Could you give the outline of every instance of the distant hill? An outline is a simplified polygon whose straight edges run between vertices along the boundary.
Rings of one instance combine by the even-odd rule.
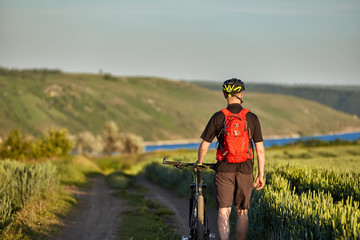
[[[259,92],[268,93],[285,94],[299,97],[318,102],[349,114],[360,116],[360,109],[359,105],[360,101],[360,86],[297,86],[293,86],[270,84],[246,84],[246,92]],[[219,90],[222,83],[206,82],[195,81],[191,82],[198,86],[214,90]]]
[[[138,77],[115,77],[108,74],[103,75],[89,74],[69,74],[54,70],[29,70],[25,71],[0,69],[0,135],[5,136],[11,129],[20,128],[25,132],[35,135],[47,130],[50,126],[66,127],[73,134],[88,130],[96,134],[100,134],[106,121],[113,120],[118,124],[121,132],[131,132],[142,136],[146,141],[161,140],[198,139],[208,120],[214,112],[226,106],[226,102],[221,93],[202,88],[189,83],[158,78]],[[351,131],[355,129],[360,129],[360,120],[350,115],[337,111],[318,103],[291,96],[276,94],[262,94],[248,92],[246,96],[244,106],[257,114],[260,118],[265,136],[282,135],[311,135],[342,131]]]

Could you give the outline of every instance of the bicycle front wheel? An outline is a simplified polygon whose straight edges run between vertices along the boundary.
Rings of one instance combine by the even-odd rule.
[[[197,226],[196,231],[197,239],[200,240],[204,240],[205,238],[205,207],[204,198],[201,194],[199,197],[198,195],[197,206],[198,209],[197,214]]]

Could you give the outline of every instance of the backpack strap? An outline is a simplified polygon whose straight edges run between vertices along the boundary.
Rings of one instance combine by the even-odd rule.
[[[225,115],[225,119],[226,121],[226,117],[232,115],[237,115],[241,117],[241,119],[246,119],[246,114],[251,111],[249,110],[245,108],[244,108],[238,113],[234,113],[230,112],[227,108],[224,109],[221,110],[221,112]]]
[[[249,109],[244,108],[237,114],[241,117],[240,118],[245,120],[246,121],[245,126],[244,133],[248,128],[248,123],[246,118],[246,114],[251,111],[247,110]],[[249,140],[250,138],[250,134],[249,135]],[[250,131],[248,132],[250,133]]]
[[[221,111],[224,115],[225,116],[222,130],[219,133],[217,137],[218,141],[217,142],[218,147],[220,147],[220,148],[223,153],[224,156],[226,154],[223,147],[220,143],[219,141],[219,137],[221,134],[225,134],[226,130],[225,131],[226,127],[226,123],[227,117],[233,114],[234,113],[232,113],[226,108],[222,109]]]
[[[245,108],[244,108],[237,114],[239,115],[243,118],[241,119],[246,119],[246,114],[251,111]]]
[[[225,115],[225,119],[226,121],[226,117],[230,115],[233,115],[233,113],[232,113],[226,108],[222,109],[221,112]]]
[[[250,153],[250,149],[249,152],[249,156],[250,155],[252,155],[252,165],[254,165],[254,163],[253,148],[251,134],[251,130],[248,126],[248,124],[247,119],[246,121],[246,125],[244,131],[248,130],[249,140],[249,144],[248,149],[252,148],[251,149],[252,150],[252,154]],[[246,113],[250,112],[250,110],[243,108],[239,114],[240,115],[246,119]]]

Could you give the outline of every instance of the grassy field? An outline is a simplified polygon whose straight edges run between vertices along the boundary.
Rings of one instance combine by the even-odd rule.
[[[115,77],[108,75],[84,74],[69,74],[53,71],[33,71],[25,72],[17,71],[10,73],[0,73],[0,136],[5,137],[11,129],[21,128],[22,132],[36,135],[45,131],[51,126],[66,127],[70,133],[75,134],[84,131],[90,131],[94,134],[100,134],[106,121],[113,120],[118,124],[120,132],[130,132],[142,136],[145,141],[191,139],[198,138],[213,113],[225,107],[226,103],[220,91],[216,92],[184,82],[157,78],[141,77]],[[308,135],[360,129],[360,120],[351,116],[314,102],[295,97],[284,95],[246,92],[244,106],[254,112],[259,116],[265,136],[284,135]]]
[[[88,186],[88,177],[97,174],[106,174],[109,185],[117,191],[117,195],[126,200],[131,210],[124,212],[119,239],[140,239],[151,235],[153,239],[173,239],[178,237],[177,233],[164,223],[173,215],[166,207],[158,203],[146,200],[143,196],[144,189],[134,183],[133,177],[142,172],[154,181],[173,190],[176,189],[180,195],[186,196],[191,177],[188,172],[161,165],[162,158],[166,157],[170,160],[179,160],[185,162],[195,162],[197,154],[194,150],[179,150],[147,153],[139,155],[126,155],[96,158],[91,160],[80,156],[55,159],[50,162],[29,163],[14,161],[0,161],[1,180],[0,195],[1,200],[0,239],[47,239],[54,235],[62,223],[62,217],[71,211],[76,203],[76,199],[62,190],[62,186],[69,185],[84,187]],[[357,239],[360,235],[360,214],[359,210],[360,194],[360,152],[359,143],[353,145],[334,145],[319,147],[305,147],[293,146],[270,148],[266,150],[266,187],[260,191],[254,191],[251,203],[249,237],[254,239]],[[213,170],[204,172],[204,180],[207,184],[208,204],[214,205]],[[205,162],[215,162],[215,150],[207,154]],[[231,221],[232,231],[235,226],[234,214]],[[15,171],[17,178],[12,178]],[[3,184],[12,180],[11,184]],[[145,220],[147,224],[140,224]]]
[[[360,198],[360,151],[359,144],[350,146],[306,147],[287,147],[267,149],[266,156],[266,187],[260,191],[253,191],[249,216],[250,221],[249,232],[249,239],[358,239],[360,235],[360,212],[359,208]],[[164,166],[159,163],[160,159],[156,159],[154,163],[150,164],[146,169],[146,175],[151,179],[169,189],[176,189],[184,197],[188,192],[188,187],[190,176],[186,172]],[[178,160],[186,162],[196,160],[196,151],[184,151],[170,155],[169,159]],[[213,172],[209,171],[205,175],[205,181],[208,185],[207,193],[209,199],[214,197]],[[215,151],[207,154],[206,162],[214,162]],[[234,239],[235,216],[232,216],[231,224],[232,230],[232,236]],[[214,200],[208,202],[214,205]]]

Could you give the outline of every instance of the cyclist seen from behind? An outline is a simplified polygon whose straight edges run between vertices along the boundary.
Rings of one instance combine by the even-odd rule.
[[[198,159],[197,164],[202,164],[211,142],[216,136],[219,142],[216,156],[217,162],[215,169],[216,198],[218,213],[217,225],[221,240],[228,240],[230,232],[229,219],[233,203],[238,214],[236,235],[238,239],[246,239],[248,228],[248,211],[250,203],[250,198],[253,187],[260,191],[264,186],[265,150],[261,130],[260,123],[256,115],[248,110],[242,107],[243,99],[244,83],[239,79],[233,78],[223,82],[223,92],[228,104],[226,109],[216,112],[211,118],[201,136],[202,140],[198,152]],[[253,164],[254,160],[253,149],[254,144],[257,153],[258,171],[258,175],[254,184],[253,171]]]

